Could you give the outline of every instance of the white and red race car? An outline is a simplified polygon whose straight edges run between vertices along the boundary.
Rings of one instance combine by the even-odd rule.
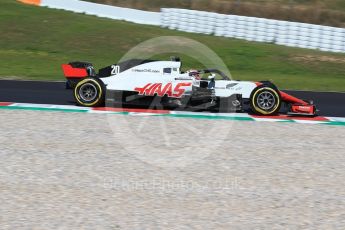
[[[128,106],[147,106],[151,108],[164,108],[185,109],[194,111],[207,110],[215,110],[221,112],[247,111],[262,115],[271,115],[282,112],[292,115],[316,116],[316,108],[313,103],[297,98],[277,89],[275,85],[268,81],[256,82],[232,80],[219,70],[213,69],[181,71],[181,62],[178,58],[174,58],[170,61],[158,61],[133,59],[103,68],[96,73],[91,63],[83,62],[73,62],[62,65],[64,74],[67,79],[66,87],[74,89],[74,96],[78,105],[92,107],[105,106],[109,107]]]

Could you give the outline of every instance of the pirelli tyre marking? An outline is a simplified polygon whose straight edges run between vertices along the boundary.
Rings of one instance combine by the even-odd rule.
[[[74,94],[75,98],[77,101],[77,103],[83,106],[89,106],[87,107],[96,106],[102,104],[103,97],[104,93],[101,83],[95,79],[91,78],[87,78],[79,82],[76,86],[74,90]]]
[[[281,99],[279,94],[277,91],[270,87],[261,87],[263,88],[259,88],[255,89],[251,98],[251,105],[254,112],[264,115],[270,115],[275,113],[279,111],[281,104]]]

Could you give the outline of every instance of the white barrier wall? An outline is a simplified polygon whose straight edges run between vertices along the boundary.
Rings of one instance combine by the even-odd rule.
[[[212,34],[217,36],[221,36],[242,39],[250,41],[273,43],[287,46],[314,49],[318,49],[324,51],[341,52],[345,53],[345,29],[309,24],[284,21],[252,17],[238,16],[191,10],[182,9],[164,8],[159,12],[151,12],[133,9],[112,6],[76,0],[41,0],[40,6],[46,6],[50,8],[62,9],[70,11],[114,19],[128,21],[141,24],[158,25],[171,29],[195,33]]]
[[[274,43],[287,46],[323,50],[321,51],[345,52],[345,29],[341,28],[331,27],[302,23],[291,22],[260,18],[231,15],[226,15],[214,13],[191,10],[165,8],[161,10],[161,26],[182,31],[197,33],[210,34],[227,37],[242,39],[250,41]]]
[[[154,25],[160,25],[161,17],[160,19],[161,12],[151,12],[133,9],[112,6],[82,1],[76,0],[42,0],[40,5],[43,6],[50,7],[48,8],[62,9],[75,12],[89,14],[87,15],[92,15],[119,20],[123,20],[132,22],[136,23]]]

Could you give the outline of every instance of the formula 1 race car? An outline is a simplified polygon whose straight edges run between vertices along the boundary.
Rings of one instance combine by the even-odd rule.
[[[90,107],[107,106],[115,107],[122,106],[147,106],[155,108],[185,109],[194,111],[207,110],[212,110],[223,112],[250,111],[260,115],[272,115],[282,112],[291,115],[315,116],[316,108],[313,103],[297,98],[277,89],[275,85],[268,81],[254,82],[232,80],[222,72],[216,69],[212,69],[181,71],[181,62],[179,58],[173,58],[169,61],[160,61],[132,59],[100,69],[97,74],[91,63],[83,62],[73,62],[62,65],[64,74],[67,79],[66,87],[74,90],[74,97],[78,105]]]

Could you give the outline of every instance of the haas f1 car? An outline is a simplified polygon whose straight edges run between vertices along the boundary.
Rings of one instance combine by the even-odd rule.
[[[278,89],[275,85],[268,81],[256,82],[232,80],[222,72],[216,69],[192,70],[182,72],[180,58],[173,58],[169,61],[158,61],[133,59],[106,67],[96,72],[92,64],[85,62],[73,62],[61,65],[66,79],[66,88],[73,89],[75,99],[78,105],[90,107],[107,106],[115,107],[122,106],[147,106],[157,108],[166,108],[199,110],[212,110],[222,112],[249,111],[259,115],[273,115],[279,113],[286,113],[290,115],[315,116],[317,107],[311,102],[296,98]]]

